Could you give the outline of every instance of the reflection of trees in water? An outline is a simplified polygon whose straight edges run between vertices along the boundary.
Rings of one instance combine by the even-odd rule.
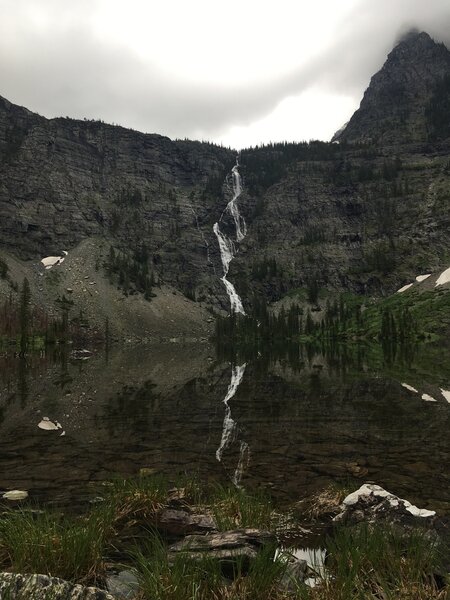
[[[58,358],[60,363],[60,372],[54,381],[54,384],[58,386],[63,390],[67,385],[73,382],[73,377],[70,375],[68,367],[68,353],[66,348],[63,348],[59,354]],[[81,373],[82,367],[81,360],[79,366],[79,370]]]
[[[259,343],[252,345],[227,346],[221,343],[217,347],[218,360],[226,360],[232,364],[248,363],[256,377],[263,376],[276,365],[280,369],[288,368],[291,372],[299,374],[305,372],[309,378],[311,370],[324,369],[328,376],[334,376],[344,379],[348,378],[352,379],[360,373],[369,373],[391,377],[401,381],[408,377],[416,378],[418,373],[431,384],[449,385],[450,377],[450,348],[446,348],[443,344],[420,343],[403,340],[384,339],[379,343],[343,342],[335,340],[325,340],[301,344],[287,340],[286,343],[271,343],[264,347]],[[316,385],[320,379],[315,375],[311,385]]]
[[[29,392],[28,381],[28,368],[27,361],[25,357],[21,357],[19,360],[18,377],[18,393],[19,395],[21,408],[24,409],[26,405],[28,397]]]
[[[140,387],[125,385],[117,395],[106,406],[106,419],[108,427],[108,432],[111,436],[116,431],[119,423],[121,429],[129,430],[136,433],[147,433],[150,429],[154,429],[158,428],[158,423],[150,421],[149,411],[155,408],[159,398],[159,394],[155,394],[154,389],[157,385],[149,380]]]

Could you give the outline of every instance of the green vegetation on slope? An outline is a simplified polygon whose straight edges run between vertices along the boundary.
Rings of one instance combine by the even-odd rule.
[[[287,311],[283,306],[277,313],[270,310],[266,303],[257,297],[253,298],[251,314],[246,318],[233,314],[226,317],[218,317],[216,324],[216,338],[220,343],[251,344],[259,345],[260,340],[270,344],[278,341],[298,341],[302,339],[333,340],[362,340],[374,342],[409,343],[445,337],[450,329],[450,291],[446,289],[426,291],[411,290],[379,300],[346,293],[331,301],[327,299],[324,310],[316,305],[320,291],[317,285],[312,280],[306,290],[298,290],[291,294],[298,302],[293,301]]]

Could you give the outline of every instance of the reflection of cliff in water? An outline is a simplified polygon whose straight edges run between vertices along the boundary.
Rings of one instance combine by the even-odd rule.
[[[332,480],[375,481],[393,492],[425,507],[428,500],[450,503],[450,478],[445,469],[449,456],[450,404],[439,390],[450,388],[446,373],[425,375],[430,367],[384,366],[382,356],[369,364],[367,357],[335,356],[327,360],[320,354],[300,348],[296,360],[266,361],[262,356],[250,362],[230,405],[234,419],[239,423],[241,435],[223,451],[221,464],[215,458],[223,435],[224,400],[230,381],[230,365],[213,363],[205,346],[192,348],[169,345],[151,350],[114,351],[107,363],[101,354],[81,363],[54,364],[45,371],[29,367],[27,385],[27,400],[23,405],[17,385],[9,381],[7,395],[2,382],[0,404],[5,419],[0,425],[0,486],[29,489],[31,497],[43,497],[56,501],[79,499],[89,493],[89,483],[109,478],[114,473],[135,474],[144,467],[167,473],[193,472],[224,481],[242,460],[241,439],[251,446],[251,469],[244,472],[242,483],[245,487],[267,486],[279,497],[292,501]],[[40,429],[36,426],[44,416],[61,423],[66,435]],[[422,400],[423,392],[437,399],[435,403]],[[406,382],[421,393],[414,393],[401,385]]]

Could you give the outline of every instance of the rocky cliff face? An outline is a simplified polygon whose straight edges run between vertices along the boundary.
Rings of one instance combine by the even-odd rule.
[[[228,274],[248,307],[255,293],[273,301],[297,288],[305,289],[314,282],[333,291],[347,290],[367,294],[388,294],[420,274],[450,265],[450,130],[446,141],[444,128],[435,136],[440,113],[450,99],[445,82],[450,70],[450,52],[425,34],[415,34],[402,41],[389,56],[384,68],[374,76],[358,110],[340,136],[341,144],[283,144],[243,152],[241,159],[244,192],[238,201],[248,224],[248,233]],[[97,122],[58,119],[48,120],[0,98],[0,249],[3,255],[36,262],[44,256],[70,251],[88,238],[101,239],[104,250],[94,269],[101,269],[110,245],[122,253],[131,253],[145,244],[149,265],[158,280],[205,305],[228,310],[228,299],[219,278],[221,274],[220,256],[212,227],[222,213],[230,191],[225,178],[234,162],[234,152],[209,144],[167,139]],[[233,233],[225,218],[224,230]]]
[[[442,137],[442,131],[435,131],[435,111],[445,112],[449,106],[434,106],[436,97],[440,92],[440,85],[450,79],[450,52],[444,45],[435,43],[427,33],[409,33],[389,55],[382,69],[374,75],[358,109],[344,130],[335,135],[335,139],[340,141],[359,142],[374,142],[378,144],[393,144],[419,142]]]
[[[204,269],[206,252],[205,243],[197,226],[206,220],[212,222],[223,206],[222,194],[208,194],[207,183],[218,179],[222,182],[235,157],[233,153],[217,146],[186,141],[175,142],[158,135],[145,135],[138,132],[97,122],[57,119],[47,120],[0,98],[0,232],[1,248],[24,259],[35,259],[69,250],[85,238],[99,235],[110,239],[112,243],[130,250],[145,241],[164,279],[183,289],[194,275]]]
[[[371,295],[388,295],[421,274],[433,272],[449,263],[450,186],[449,145],[384,148],[337,149],[333,160],[301,161],[291,165],[283,179],[262,193],[262,210],[252,221],[239,255],[232,264],[230,278],[238,283],[238,288],[250,297],[256,289],[274,301],[295,288],[308,288],[312,282],[333,291],[346,291]]]

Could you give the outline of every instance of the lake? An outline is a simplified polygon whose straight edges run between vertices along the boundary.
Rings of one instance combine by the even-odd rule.
[[[152,347],[113,348],[107,353],[101,349],[85,360],[37,354],[21,360],[5,353],[0,358],[0,491],[10,489],[28,490],[33,502],[75,507],[97,496],[99,483],[117,474],[130,475],[147,472],[200,474],[205,480],[226,482],[230,480],[249,489],[264,487],[282,504],[291,503],[334,480],[358,486],[370,480],[422,507],[450,511],[450,377],[447,358],[433,359],[428,352],[405,356],[383,356],[369,349],[323,351],[299,347],[284,356],[270,357],[257,353],[253,357],[233,357],[233,366],[207,344],[185,345],[175,343]]]

